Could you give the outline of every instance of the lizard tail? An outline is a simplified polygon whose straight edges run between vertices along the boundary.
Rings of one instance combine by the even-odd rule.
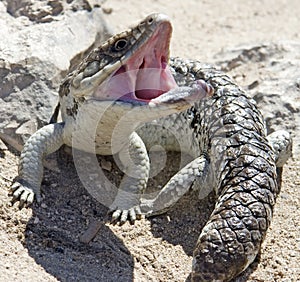
[[[218,198],[215,208],[208,222],[203,229],[198,239],[194,253],[192,276],[193,281],[229,281],[247,268],[253,262],[259,251],[271,221],[273,209],[278,191],[275,160],[275,155],[264,133],[252,126],[253,121],[248,118],[247,111],[242,106],[238,106],[237,111],[246,113],[239,115],[239,122],[231,109],[224,107],[222,111],[222,125],[214,132],[211,147],[213,157],[211,170],[218,173],[216,177],[218,185],[216,187]],[[236,105],[242,105],[243,97],[239,96],[238,100],[242,100]],[[259,117],[255,123],[259,125]]]

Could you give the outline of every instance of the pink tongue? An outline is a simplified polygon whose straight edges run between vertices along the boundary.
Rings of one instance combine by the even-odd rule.
[[[160,75],[161,71],[160,68],[155,68],[155,66],[148,68],[148,67],[144,65],[144,68],[139,69],[137,73],[136,80],[135,94],[137,98],[149,100],[157,97],[163,92],[163,88],[162,90],[160,84]]]
[[[143,68],[138,71],[136,81],[136,88],[135,94],[137,98],[141,99],[150,100],[158,97],[164,93],[176,87],[177,85],[173,77],[168,68],[163,69],[161,68]]]

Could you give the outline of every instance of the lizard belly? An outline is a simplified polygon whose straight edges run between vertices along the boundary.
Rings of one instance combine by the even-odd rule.
[[[128,143],[129,137],[133,130],[131,126],[121,121],[120,120],[124,113],[120,111],[118,106],[116,111],[115,106],[110,108],[112,102],[104,101],[100,102],[96,100],[89,100],[91,101],[86,101],[80,106],[80,110],[73,116],[64,114],[63,119],[65,122],[65,129],[64,136],[65,144],[86,152],[99,154],[102,155],[112,155],[117,153]]]

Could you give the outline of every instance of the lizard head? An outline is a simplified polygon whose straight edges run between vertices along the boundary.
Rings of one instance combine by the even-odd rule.
[[[148,108],[151,113],[143,119],[151,120],[155,117],[164,116],[187,109],[190,105],[191,100],[194,101],[206,95],[206,83],[199,84],[194,87],[194,92],[187,89],[182,89],[182,91],[172,91],[178,89],[177,84],[168,65],[170,41],[172,33],[172,26],[168,17],[162,14],[151,14],[133,28],[113,36],[92,51],[76,70],[69,75],[62,84],[59,91],[61,97],[69,95],[77,101],[92,101],[99,109],[109,102],[117,109],[118,105],[121,109],[144,106],[144,114]]]

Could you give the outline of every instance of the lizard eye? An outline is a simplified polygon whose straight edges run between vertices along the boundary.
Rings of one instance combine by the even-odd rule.
[[[120,51],[126,47],[127,45],[127,40],[123,39],[119,39],[114,45],[116,51]]]

